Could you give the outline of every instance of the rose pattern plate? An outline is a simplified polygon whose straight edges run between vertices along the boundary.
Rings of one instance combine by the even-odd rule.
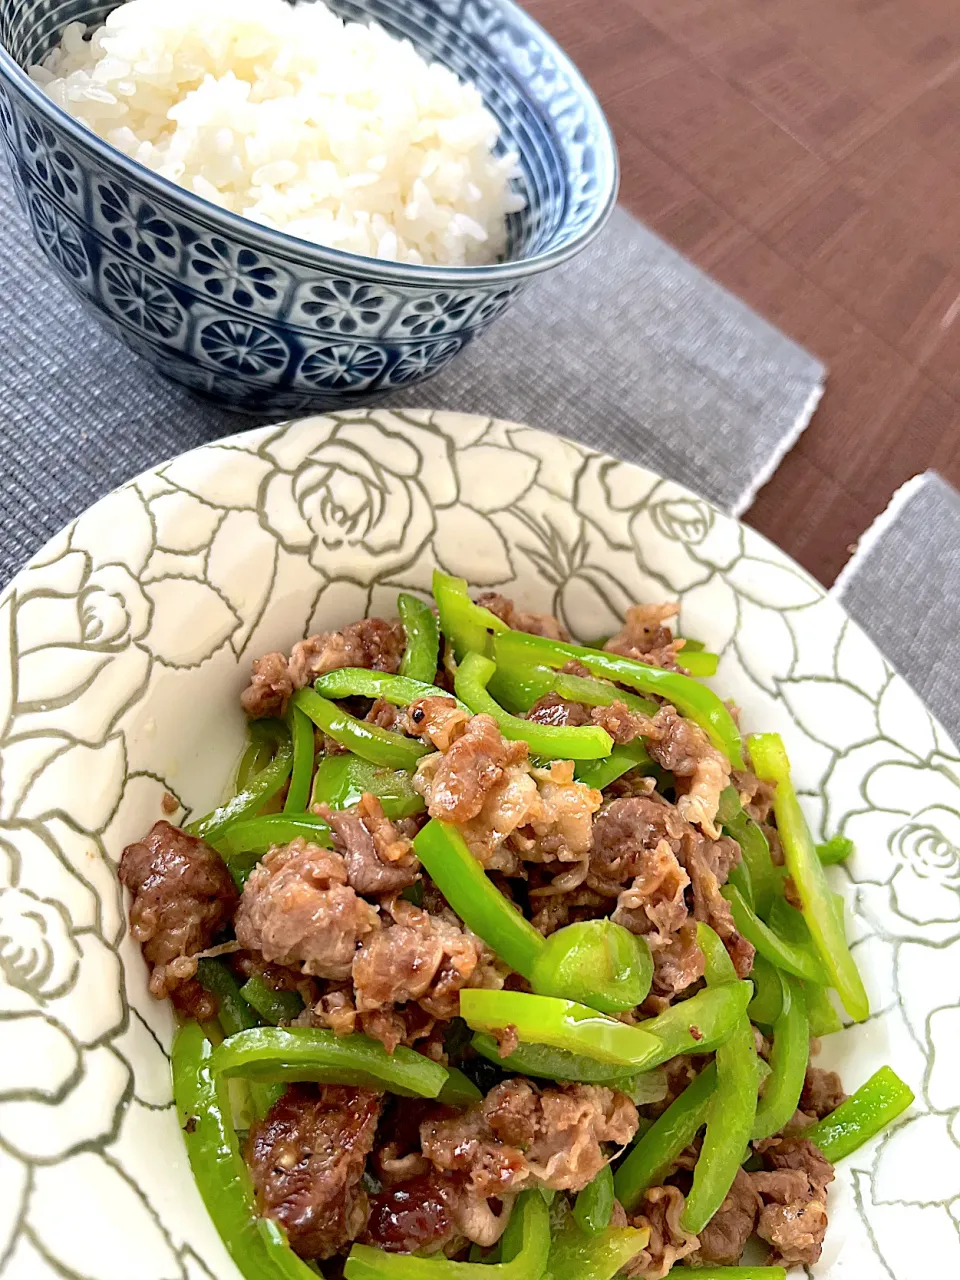
[[[218,801],[238,756],[244,722],[236,699],[253,656],[368,612],[392,612],[398,588],[426,591],[434,565],[558,614],[575,635],[602,634],[637,600],[681,599],[681,629],[722,654],[715,687],[741,704],[745,727],[783,732],[815,833],[853,836],[857,856],[830,874],[847,901],[856,954],[873,1002],[869,1023],[825,1040],[822,1063],[840,1068],[850,1089],[886,1060],[915,1088],[918,1103],[894,1128],[842,1164],[830,1195],[831,1227],[816,1277],[915,1280],[922,1275],[960,1276],[960,762],[953,743],[871,644],[810,578],[765,540],[670,481],[522,425],[451,413],[354,411],[268,427],[212,444],[153,469],[102,500],[46,545],[0,597],[0,1015],[0,1275],[5,1280],[211,1280],[237,1277],[193,1187],[171,1103],[167,1055],[172,1029],[170,1010],[147,996],[144,965],[127,934],[116,869],[120,851],[158,816],[161,794],[170,790],[188,813]]]

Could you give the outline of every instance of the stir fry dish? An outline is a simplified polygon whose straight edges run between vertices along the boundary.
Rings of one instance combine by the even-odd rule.
[[[258,659],[242,699],[250,734],[230,799],[182,829],[162,819],[120,859],[133,936],[143,947],[153,997],[172,1000],[179,1022],[172,1053],[174,1095],[196,1185],[228,1250],[248,1280],[605,1280],[673,1274],[772,1280],[821,1256],[835,1165],[910,1106],[911,1090],[886,1066],[848,1097],[836,1073],[811,1065],[821,1038],[868,1017],[868,999],[845,935],[843,908],[823,869],[851,853],[848,840],[813,843],[778,735],[741,736],[738,712],[707,685],[718,659],[670,629],[676,605],[634,606],[618,634],[590,645],[573,644],[558,622],[491,593],[472,600],[465,581],[436,573],[432,603],[401,593],[397,619],[366,618]],[[737,1269],[748,1241],[759,1264]]]

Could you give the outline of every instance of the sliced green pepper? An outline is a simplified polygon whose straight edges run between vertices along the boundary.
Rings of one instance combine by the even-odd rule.
[[[652,1094],[648,1101],[656,1101],[661,1096],[662,1075],[651,1071],[648,1088],[644,1073],[639,1074],[631,1067],[615,1067],[587,1056],[541,1044],[521,1043],[507,1056],[501,1058],[498,1040],[492,1035],[478,1031],[470,1042],[475,1051],[505,1071],[542,1079],[561,1080],[608,1085],[617,1088],[631,1096]]]
[[[241,888],[261,856],[272,847],[287,844],[299,837],[323,848],[331,848],[331,837],[328,823],[313,814],[292,815],[282,814],[270,814],[233,823],[211,840],[211,844],[223,857],[237,885]]]
[[[356,718],[310,689],[301,689],[294,695],[293,704],[302,711],[326,734],[361,758],[384,768],[415,770],[418,760],[430,750],[419,741]]]
[[[736,1025],[731,1036],[716,1052],[717,1084],[708,1110],[705,1134],[681,1222],[686,1229],[697,1235],[716,1213],[730,1189],[740,1165],[755,1122],[758,1080],[756,1051],[752,1026],[745,1012]],[[701,923],[697,929],[697,940],[705,958],[705,976],[708,986],[736,981],[734,966],[719,937],[709,926]]]
[[[497,668],[492,661],[475,652],[468,652],[461,661],[455,676],[455,687],[458,696],[474,713],[492,715],[505,739],[526,741],[532,754],[547,759],[555,758],[577,760],[601,758],[610,755],[613,745],[610,735],[597,725],[569,726],[547,725],[517,717],[504,710],[488,693],[487,684]]]
[[[253,777],[246,788],[224,804],[202,818],[192,822],[183,829],[189,834],[215,844],[217,837],[238,820],[252,816],[270,799],[278,792],[286,781],[292,767],[293,751],[290,741],[288,736],[279,745],[275,757],[269,764]]]
[[[614,781],[631,770],[639,769],[644,773],[651,773],[655,767],[645,747],[639,738],[630,743],[614,746],[609,756],[603,759],[580,761],[575,765],[575,777],[589,787],[602,791]]]
[[[745,1013],[752,995],[752,985],[748,980],[737,981],[734,974],[733,980],[710,986],[687,999],[674,1003],[660,1015],[638,1024],[640,1029],[657,1038],[662,1046],[650,1065],[657,1065],[681,1054],[700,1054],[713,1051],[728,1041]]]
[[[820,956],[845,1007],[853,1020],[859,1023],[869,1016],[869,1000],[846,940],[842,921],[836,912],[831,891],[791,781],[789,761],[779,734],[765,734],[750,738],[750,753],[757,776],[776,784],[774,808],[787,869],[795,884],[803,907],[803,914]]]
[[[754,894],[749,869],[746,863],[742,860],[732,867],[727,878],[727,883],[737,889],[752,911],[754,907]]]
[[[739,730],[728,709],[715,693],[692,677],[640,663],[628,658],[523,633],[511,631],[497,636],[495,648],[498,661],[509,668],[511,663],[537,662],[547,666],[561,667],[572,659],[578,660],[594,674],[606,677],[644,693],[654,694],[668,700],[685,716],[699,724],[715,746],[727,756],[734,768],[743,769],[742,747]]]
[[[560,1048],[620,1067],[647,1068],[661,1050],[661,1042],[639,1028],[615,1020],[573,1001],[512,991],[468,988],[460,992],[460,1015],[472,1029],[490,1033],[512,1026],[521,1042]]]
[[[483,1094],[470,1078],[456,1067],[446,1066],[447,1078],[438,1096],[438,1101],[448,1106],[467,1107],[482,1100]]]
[[[215,1226],[241,1274],[249,1280],[316,1280],[316,1274],[291,1251],[278,1228],[264,1232],[255,1212],[253,1191],[247,1169],[239,1153],[236,1135],[228,1119],[230,1112],[226,1081],[218,1080],[211,1067],[214,1051],[197,1022],[187,1022],[176,1032],[171,1057],[175,1102],[186,1149],[197,1186]]]
[[[635,1211],[648,1187],[661,1184],[672,1169],[681,1152],[691,1143],[699,1130],[705,1123],[716,1085],[716,1067],[711,1063],[687,1087],[636,1142],[617,1170],[614,1179],[616,1197],[628,1213]]]
[[[805,995],[810,1033],[812,1037],[822,1037],[843,1030],[842,1020],[829,996],[828,988],[815,984],[804,984]]]
[[[238,767],[234,791],[238,793],[246,788],[254,776],[270,763],[278,744],[286,739],[288,731],[283,721],[272,719],[264,719],[248,722],[248,732],[249,742]]]
[[[509,630],[507,624],[489,610],[472,602],[469,596],[466,580],[435,570],[433,574],[433,593],[438,612],[440,629],[453,647],[457,662],[470,650],[484,655],[490,649],[490,634]]]
[[[913,1091],[887,1066],[883,1066],[871,1077],[855,1093],[817,1124],[803,1132],[803,1136],[816,1145],[830,1163],[835,1163],[853,1152],[883,1129],[911,1105],[915,1099]]]
[[[612,1280],[630,1260],[643,1250],[649,1242],[649,1228],[609,1227],[597,1235],[588,1235],[582,1230],[571,1213],[555,1234],[551,1245],[545,1280]]]
[[[572,1212],[574,1220],[579,1228],[588,1235],[594,1236],[606,1230],[610,1223],[615,1200],[613,1174],[609,1165],[605,1165],[591,1182],[578,1193]]]
[[[423,811],[425,805],[422,797],[414,790],[409,771],[385,769],[347,752],[328,755],[320,760],[314,778],[310,805],[325,804],[337,811],[357,805],[364,793],[370,793],[379,800],[386,816],[392,820],[408,817]]]
[[[418,1257],[414,1255],[384,1252],[371,1246],[354,1244],[344,1266],[344,1280],[541,1280],[546,1268],[550,1244],[550,1224],[548,1207],[536,1189],[521,1193],[514,1208],[504,1241],[504,1253],[508,1246],[507,1232],[515,1238],[519,1246],[508,1261],[491,1264],[451,1261],[444,1258]]]
[[[677,655],[677,664],[688,672],[692,676],[698,678],[708,678],[716,675],[719,663],[719,656],[715,653],[704,650],[691,650],[688,643]]]
[[[782,1011],[773,1026],[773,1043],[769,1059],[771,1071],[763,1093],[758,1102],[752,1136],[754,1141],[769,1137],[784,1127],[791,1119],[798,1106],[809,1058],[809,1028],[802,985],[793,977],[782,975],[783,992]]]
[[[313,684],[316,692],[329,699],[360,697],[383,700],[397,706],[407,706],[421,698],[432,697],[442,697],[457,701],[449,692],[430,683],[420,681],[408,676],[396,675],[364,668],[338,668],[318,678]],[[468,710],[463,703],[458,703],[462,710]]]
[[[295,991],[277,990],[270,986],[258,975],[253,975],[239,990],[239,994],[249,1007],[260,1015],[259,1019],[247,1025],[258,1025],[261,1020],[275,1026],[283,1022],[292,1022],[302,1011],[304,1006],[301,996]],[[235,1031],[226,1029],[229,1036]],[[244,1029],[238,1026],[236,1030]]]
[[[619,688],[606,681],[561,672],[552,672],[552,690],[566,700],[581,703],[588,706],[609,706],[619,702],[626,706],[631,712],[650,717],[654,716],[658,709],[658,704],[648,699],[643,698]],[[551,671],[550,667],[541,670]]]
[[[783,1007],[783,986],[778,969],[758,953],[755,957],[749,980],[753,983],[755,995],[748,1006],[748,1014],[752,1022],[765,1026],[772,1027],[781,1014]]]
[[[261,1025],[261,1021],[244,997],[240,985],[232,972],[223,961],[212,958],[205,958],[198,961],[197,977],[201,985],[216,996],[218,1001],[218,1020],[225,1036],[231,1036],[240,1031]],[[258,1119],[264,1117],[283,1091],[283,1086],[255,1084],[249,1086],[250,1099]]]
[[[314,727],[309,718],[294,705],[289,711],[293,756],[290,784],[283,806],[284,813],[303,813],[306,809],[310,794],[315,754]]]
[[[782,970],[804,980],[824,984],[829,980],[818,955],[792,943],[777,934],[751,910],[736,887],[728,884],[720,891],[730,906],[736,930],[755,947],[758,953]]]
[[[414,837],[414,848],[421,862],[453,910],[475,934],[482,938],[507,965],[529,979],[536,960],[544,946],[543,937],[495,887],[470,851],[456,826],[433,819]]]
[[[850,839],[839,835],[833,837],[829,840],[816,846],[817,855],[822,865],[826,866],[841,864],[854,853],[854,842]]]
[[[439,624],[433,609],[425,602],[406,592],[398,594],[398,610],[405,634],[405,646],[400,668],[400,675],[416,681],[432,683],[436,675],[439,659]]]
[[[653,961],[645,941],[609,919],[602,919],[575,923],[559,929],[548,937],[535,962],[530,980],[534,992],[578,1001],[606,1013],[626,1012],[635,1008],[644,1000],[650,989],[653,973]]]
[[[722,792],[717,818],[725,833],[737,842],[741,850],[742,859],[741,864],[748,872],[753,895],[752,907],[764,919],[770,902],[774,896],[782,892],[782,875],[771,859],[768,842],[761,829],[747,814],[740,804],[739,796],[735,788],[729,787]]]
[[[389,1054],[380,1042],[359,1034],[339,1036],[328,1030],[300,1027],[258,1027],[229,1037],[216,1051],[213,1070],[228,1078],[237,1076],[250,1080],[294,1082],[303,1081],[352,1085],[410,1096],[437,1098],[449,1076],[446,1069],[423,1055],[403,1046]]]

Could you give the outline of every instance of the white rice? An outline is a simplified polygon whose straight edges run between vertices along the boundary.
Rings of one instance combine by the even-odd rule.
[[[525,203],[509,182],[518,170],[516,155],[493,156],[500,130],[476,89],[439,64],[428,64],[408,42],[392,38],[377,24],[344,23],[320,2],[289,5],[283,0],[128,0],[89,36],[80,22],[65,27],[60,45],[29,73],[55,102],[127,155],[211,202],[264,225],[352,253],[410,263],[461,265],[495,261],[505,248],[505,216]]]

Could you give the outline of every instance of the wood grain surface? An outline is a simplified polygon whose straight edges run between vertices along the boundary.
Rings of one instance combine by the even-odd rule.
[[[825,583],[831,583],[855,542],[904,479],[931,466],[960,486],[960,0],[528,0],[527,7],[570,53],[598,93],[617,137],[622,165],[621,200],[635,215],[829,365],[827,391],[810,425],[746,517]]]

